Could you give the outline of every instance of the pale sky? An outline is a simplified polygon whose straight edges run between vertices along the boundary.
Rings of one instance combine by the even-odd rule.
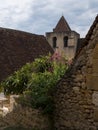
[[[63,15],[69,24],[72,30],[77,31],[79,34],[80,32],[81,37],[85,37],[96,16],[98,13],[98,0],[0,0],[0,27],[9,28],[13,29],[20,30],[37,34],[40,34],[45,35],[45,32],[52,32],[52,30],[56,25],[61,16]]]

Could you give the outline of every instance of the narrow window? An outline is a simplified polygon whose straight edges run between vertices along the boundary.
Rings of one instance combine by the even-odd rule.
[[[57,38],[55,37],[53,37],[53,48],[56,48],[56,44]]]
[[[64,40],[64,47],[68,47],[68,36],[65,36],[63,40]]]

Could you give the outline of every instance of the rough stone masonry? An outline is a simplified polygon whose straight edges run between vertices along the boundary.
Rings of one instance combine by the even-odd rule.
[[[55,124],[55,128],[58,130],[97,130],[98,128],[98,16],[97,16],[87,35],[86,36],[85,41],[83,44],[82,48],[80,50],[77,54],[73,63],[71,67],[62,79],[57,86],[57,90],[54,96],[55,105],[54,118]]]

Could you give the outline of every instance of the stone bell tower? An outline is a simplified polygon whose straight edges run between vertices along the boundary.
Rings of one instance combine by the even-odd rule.
[[[75,55],[77,46],[78,40],[80,37],[80,35],[76,32],[72,30],[71,29],[66,20],[63,15],[58,22],[56,26],[53,30],[53,32],[47,32],[46,35],[47,40],[51,46],[54,50],[55,51],[57,47],[59,50],[59,52],[64,54],[68,59],[72,59],[74,56]]]

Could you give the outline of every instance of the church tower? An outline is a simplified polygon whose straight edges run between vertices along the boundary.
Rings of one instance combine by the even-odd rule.
[[[53,32],[47,32],[46,35],[47,40],[51,46],[54,50],[55,51],[57,47],[59,51],[59,52],[64,54],[68,59],[72,59],[74,56],[76,52],[77,44],[78,40],[80,37],[80,35],[76,32],[72,30],[71,29],[64,17],[63,15],[58,22],[56,26],[53,30]]]

